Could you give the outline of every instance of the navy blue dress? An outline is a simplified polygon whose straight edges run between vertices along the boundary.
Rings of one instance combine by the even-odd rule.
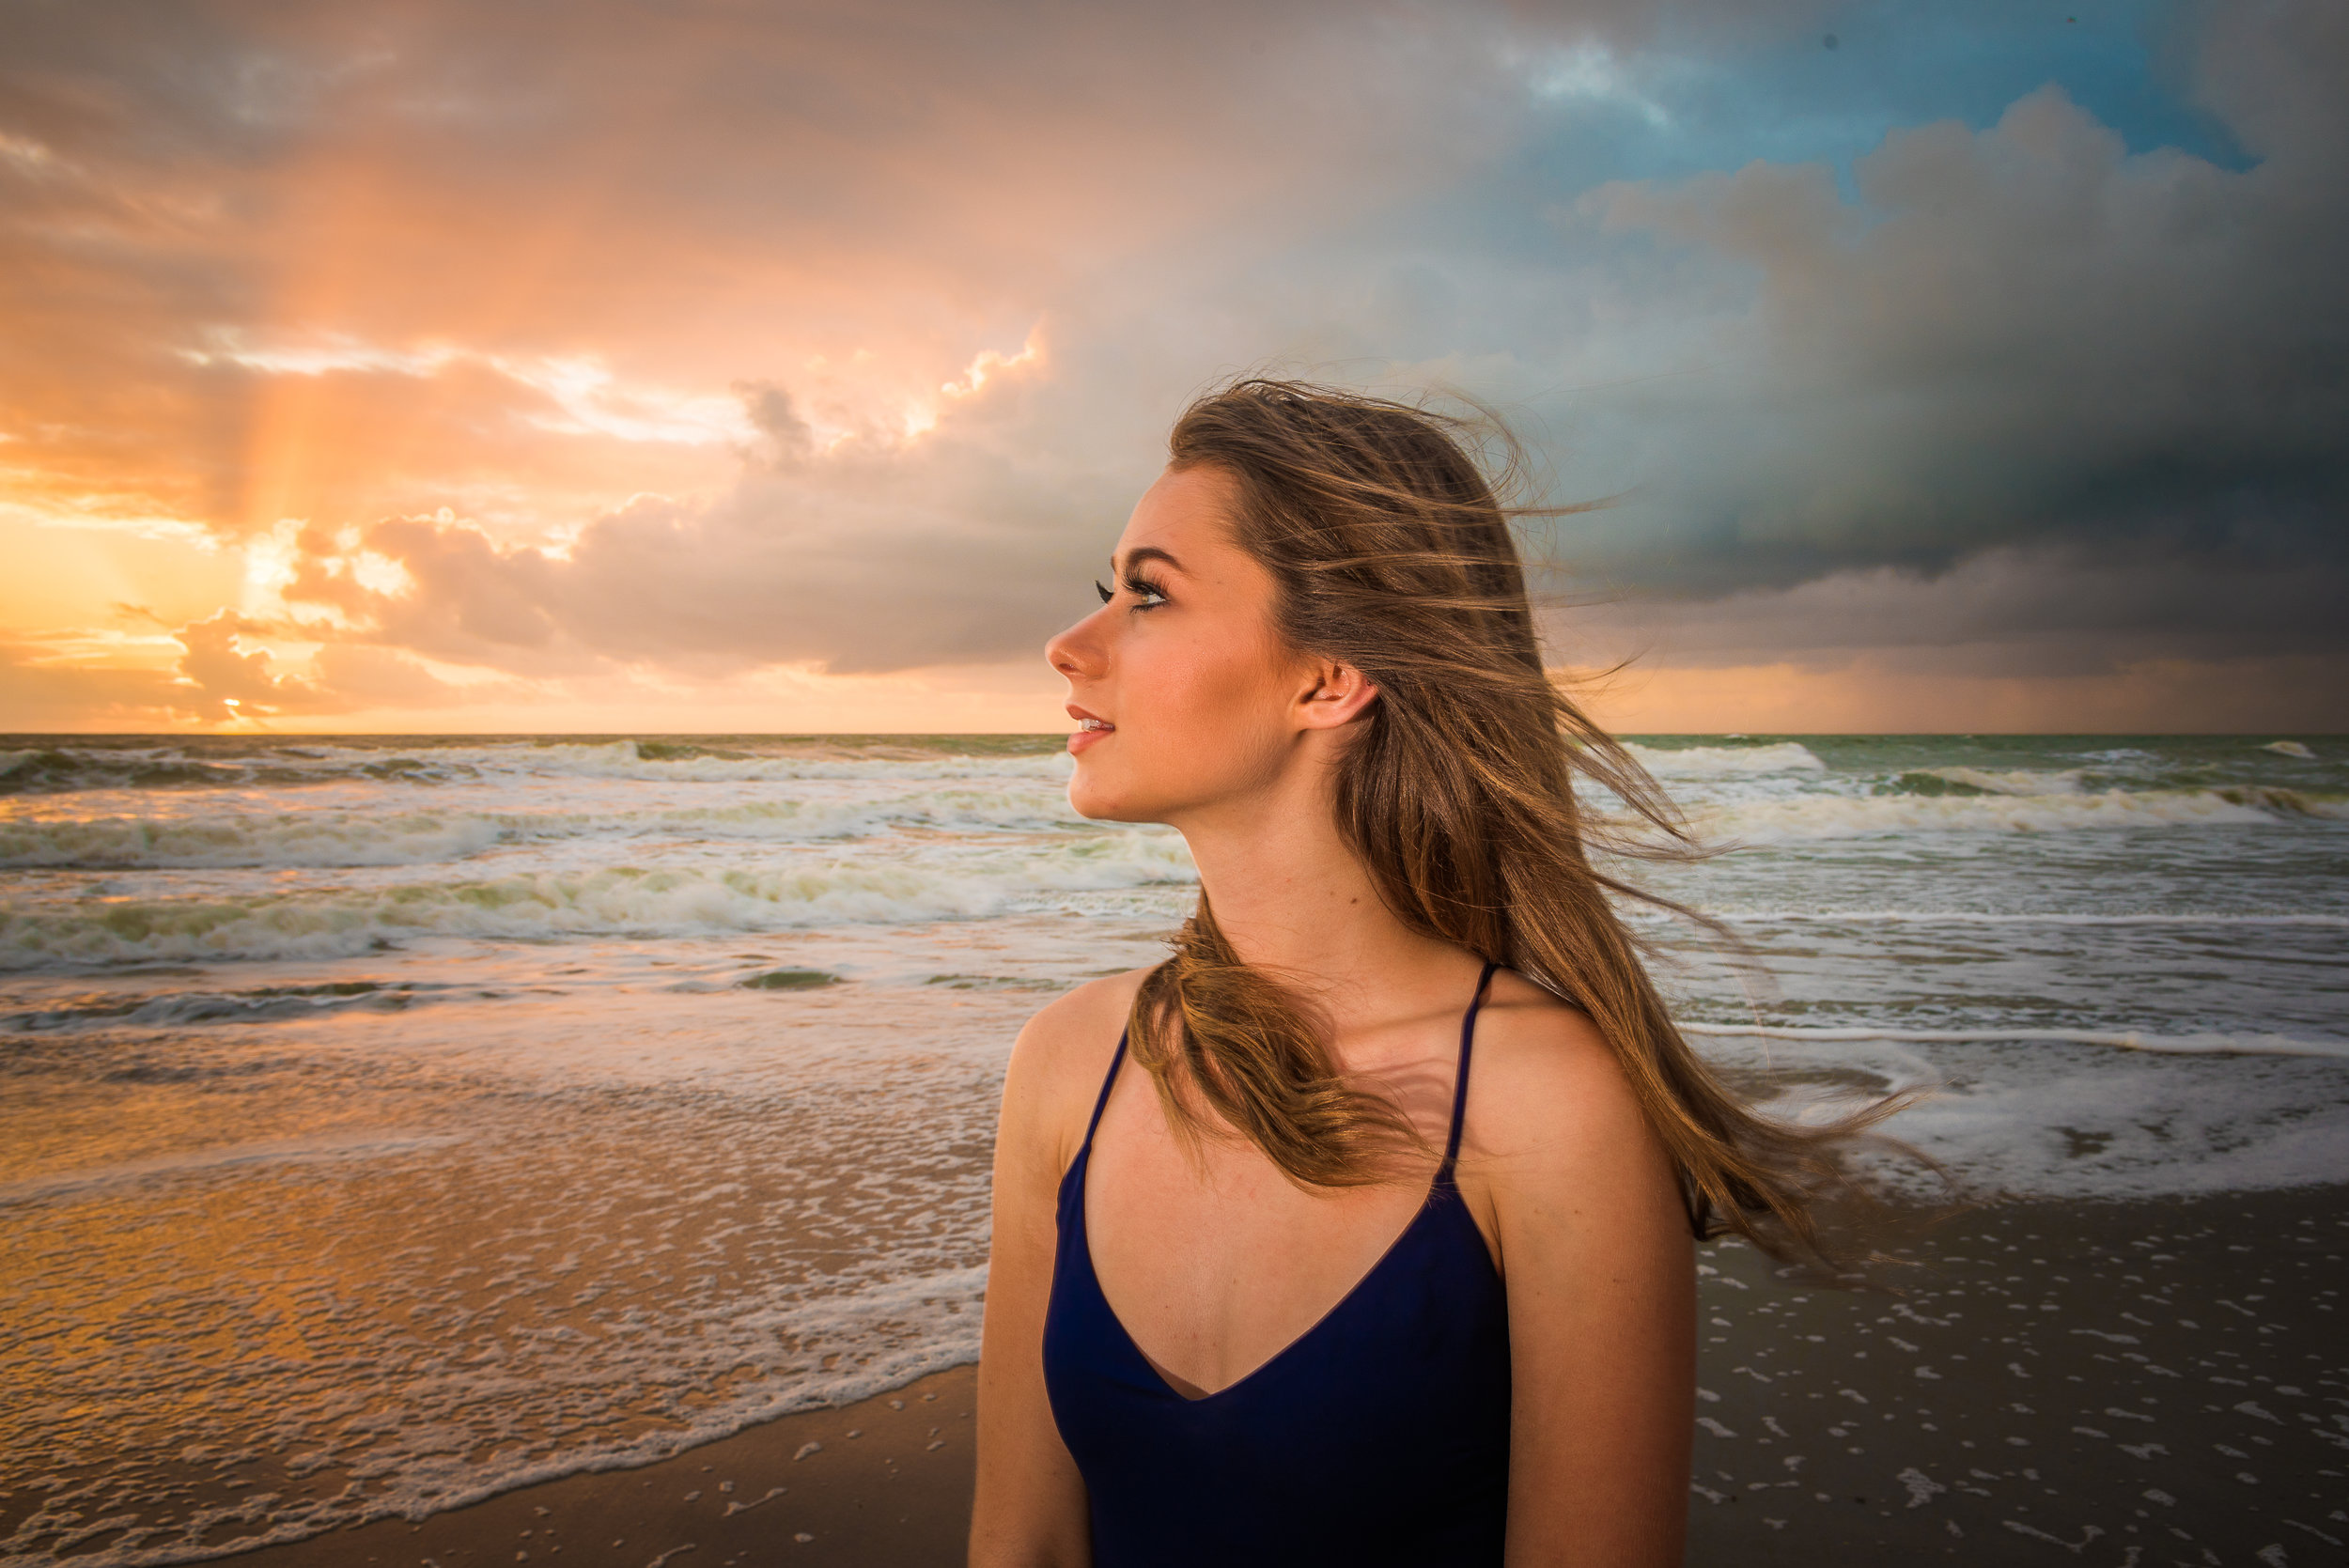
[[[1511,1381],[1503,1282],[1455,1182],[1476,1015],[1495,966],[1487,965],[1463,1022],[1448,1146],[1423,1206],[1391,1248],[1336,1307],[1262,1366],[1225,1389],[1193,1401],[1175,1392],[1141,1352],[1103,1296],[1093,1266],[1084,1217],[1085,1179],[1094,1135],[1127,1048],[1121,1037],[1083,1143],[1059,1188],[1057,1254],[1043,1339],[1044,1374],[1057,1426],[1088,1487],[1094,1559],[1098,1568],[1202,1568],[1500,1564],[1506,1523]]]

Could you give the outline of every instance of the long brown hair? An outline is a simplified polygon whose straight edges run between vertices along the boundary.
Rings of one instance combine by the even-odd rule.
[[[1521,471],[1520,451],[1503,425],[1300,382],[1249,378],[1202,396],[1178,419],[1169,439],[1172,468],[1215,467],[1235,481],[1237,538],[1275,578],[1277,629],[1293,649],[1357,667],[1379,692],[1337,767],[1335,810],[1345,839],[1405,924],[1511,968],[1587,1013],[1614,1053],[1648,1120],[1677,1166],[1695,1234],[1737,1231],[1776,1255],[1825,1256],[1812,1205],[1821,1191],[1846,1185],[1835,1147],[1899,1106],[1890,1100],[1829,1124],[1791,1124],[1759,1116],[1716,1078],[1678,1032],[1613,899],[1670,905],[1595,865],[1591,855],[1685,858],[1701,852],[1662,791],[1629,753],[1590,721],[1544,665],[1508,510],[1462,440],[1501,450],[1501,485]],[[1391,1100],[1347,1084],[1337,1072],[1321,1021],[1295,992],[1239,960],[1203,893],[1170,958],[1145,976],[1129,1017],[1130,1053],[1150,1072],[1176,1128],[1196,1135],[1206,1122],[1192,1094],[1299,1183],[1336,1188],[1383,1180],[1379,1150],[1416,1135]],[[1577,778],[1604,788],[1629,809],[1629,829],[1595,818],[1577,799]]]

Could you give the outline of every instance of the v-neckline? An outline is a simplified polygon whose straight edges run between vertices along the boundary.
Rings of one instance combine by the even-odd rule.
[[[1221,1387],[1195,1397],[1180,1392],[1139,1343],[1101,1285],[1090,1245],[1090,1222],[1086,1208],[1091,1150],[1090,1141],[1081,1157],[1076,1201],[1084,1265],[1095,1291],[1123,1341],[1156,1381],[1172,1397],[1186,1405],[1198,1405],[1219,1400],[1254,1380],[1299,1349],[1339,1314],[1377,1276],[1436,1208],[1439,1194],[1452,1174],[1449,1158],[1440,1166],[1408,1221],[1348,1289],[1302,1330],[1243,1374]]]
[[[1069,1178],[1077,1179],[1076,1219],[1086,1273],[1104,1310],[1129,1349],[1171,1397],[1190,1405],[1218,1400],[1252,1382],[1303,1345],[1346,1309],[1382,1270],[1438,1207],[1438,1201],[1449,1187],[1453,1203],[1459,1203],[1455,1169],[1466,1112],[1466,1096],[1475,1027],[1499,962],[1487,960],[1463,1016],[1449,1127],[1443,1157],[1409,1220],[1347,1290],[1297,1335],[1238,1378],[1196,1398],[1181,1393],[1139,1344],[1101,1285],[1090,1243],[1089,1195],[1091,1157],[1100,1123],[1127,1055],[1128,1040],[1122,1033],[1077,1158],[1062,1180],[1064,1213]],[[1497,1267],[1480,1231],[1477,1250],[1488,1267]]]

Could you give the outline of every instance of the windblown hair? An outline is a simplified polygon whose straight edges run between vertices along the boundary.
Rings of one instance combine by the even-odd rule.
[[[1816,1197],[1847,1185],[1836,1147],[1898,1107],[1890,1100],[1829,1124],[1792,1124],[1760,1116],[1715,1077],[1677,1030],[1613,901],[1671,905],[1595,866],[1592,856],[1686,859],[1702,852],[1661,790],[1627,751],[1591,722],[1544,666],[1510,516],[1461,438],[1501,450],[1500,485],[1511,483],[1523,459],[1504,426],[1310,384],[1252,378],[1204,395],[1179,418],[1169,440],[1173,469],[1216,468],[1236,483],[1237,540],[1275,579],[1277,630],[1293,649],[1358,668],[1378,692],[1337,766],[1335,808],[1342,833],[1392,911],[1408,926],[1512,969],[1585,1012],[1604,1037],[1678,1172],[1694,1234],[1742,1234],[1775,1255],[1830,1260],[1812,1210]],[[1384,1179],[1382,1152],[1419,1139],[1394,1103],[1343,1080],[1313,1009],[1273,976],[1244,964],[1219,927],[1204,893],[1168,960],[1146,975],[1129,1017],[1129,1050],[1151,1074],[1174,1126],[1195,1136],[1214,1116],[1254,1142],[1290,1179],[1314,1187],[1355,1186]],[[1593,817],[1577,800],[1577,777],[1608,790],[1629,810],[1628,828]]]

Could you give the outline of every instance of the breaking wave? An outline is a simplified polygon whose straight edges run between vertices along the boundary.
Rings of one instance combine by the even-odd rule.
[[[1631,755],[1658,779],[1697,779],[1794,771],[1823,772],[1827,765],[1805,745],[1790,741],[1745,746],[1650,747],[1634,742],[1625,743]]]
[[[996,915],[1056,894],[1190,881],[1195,875],[1182,840],[1170,833],[1119,832],[1003,857],[1000,865],[961,869],[883,864],[713,868],[625,866],[375,887],[319,887],[303,892],[0,906],[0,970],[62,964],[347,956],[425,936],[537,940],[603,935],[651,938],[793,929],[827,924],[925,922]]]
[[[2085,769],[2048,770],[1992,770],[1960,766],[1907,770],[1890,783],[1875,786],[1878,794],[1936,796],[1999,795],[2024,797],[2083,793]]]
[[[33,1032],[86,1028],[170,1028],[226,1022],[269,1022],[317,1017],[342,1012],[397,1012],[459,992],[458,987],[416,982],[348,981],[299,986],[259,987],[235,991],[186,991],[124,998],[103,994],[65,999],[49,1007],[0,1017],[0,1030]]]
[[[0,796],[104,790],[167,791],[275,788],[351,782],[421,785],[531,777],[646,782],[752,782],[801,780],[941,779],[977,775],[1065,778],[1068,765],[1058,737],[918,737],[863,740],[810,738],[730,745],[713,741],[624,739],[423,742],[407,747],[380,744],[273,744],[243,752],[170,742],[143,746],[38,746],[0,752]]]
[[[2269,824],[2295,819],[2349,820],[2349,801],[2343,798],[2267,786],[2244,785],[2198,790],[2106,791],[2090,793],[1812,796],[1726,805],[1698,815],[1697,826],[1707,837],[1758,845],[1930,832],[2007,833]]]
[[[1078,829],[1090,826],[1071,812],[1060,788],[1039,785],[917,791],[894,799],[739,800],[728,804],[626,812],[383,812],[321,811],[301,814],[169,817],[121,815],[77,819],[27,817],[0,822],[0,867],[68,869],[197,869],[391,866],[449,862],[501,846],[574,840],[670,838],[797,842],[846,839],[898,829],[954,831]]]

